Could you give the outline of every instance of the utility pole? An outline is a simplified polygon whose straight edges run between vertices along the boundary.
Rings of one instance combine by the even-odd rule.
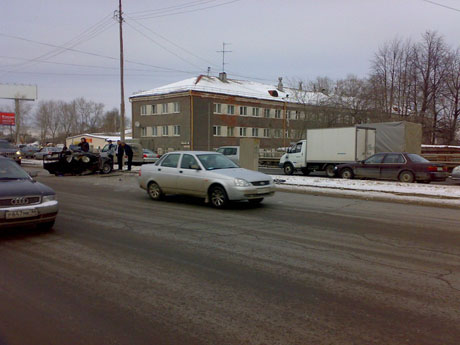
[[[15,117],[16,134],[15,139],[16,145],[19,145],[20,143],[20,119],[21,121],[20,114],[20,106],[19,99],[17,98],[15,98]]]
[[[118,17],[119,25],[120,47],[120,79],[121,93],[120,116],[120,137],[121,141],[125,141],[125,113],[124,90],[124,70],[123,47],[123,42],[122,25],[123,21],[122,10],[122,0],[119,0],[119,6]]]

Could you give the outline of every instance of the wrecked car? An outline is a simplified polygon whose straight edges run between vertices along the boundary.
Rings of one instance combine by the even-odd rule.
[[[106,175],[112,171],[113,163],[109,157],[102,157],[98,154],[87,152],[79,152],[65,151],[50,155],[44,158],[43,167],[46,170],[51,174],[55,174],[56,176],[68,174],[77,175],[99,172]]]

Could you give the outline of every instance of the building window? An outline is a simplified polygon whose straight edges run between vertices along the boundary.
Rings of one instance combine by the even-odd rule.
[[[275,112],[275,118],[280,119],[281,117],[281,111],[280,109],[276,109]]]
[[[221,126],[213,126],[213,135],[216,136],[221,136]]]
[[[270,129],[266,128],[265,127],[263,136],[266,137],[270,137]]]
[[[158,108],[156,104],[152,104],[151,106],[152,112],[150,113],[154,114],[157,114],[158,112]]]
[[[259,115],[259,108],[252,108],[252,116],[254,116],[258,117]]]
[[[175,136],[180,136],[180,125],[174,125],[173,130],[174,137]]]
[[[245,137],[247,134],[247,128],[243,127],[240,127],[239,129],[239,133],[240,137]]]
[[[162,113],[168,113],[169,111],[168,103],[164,103],[163,105],[162,103]]]
[[[291,112],[292,111],[288,110],[286,112],[286,119],[291,119]]]
[[[264,116],[265,118],[269,118],[270,116],[270,109],[266,108],[265,110],[264,108]]]
[[[147,129],[146,127],[142,127],[141,130],[141,135],[142,137],[146,137],[147,135]]]
[[[227,114],[232,115],[235,113],[235,109],[234,105],[228,105],[227,108]]]
[[[254,137],[258,137],[259,133],[259,129],[257,128],[252,128],[252,136]]]
[[[222,104],[215,103],[214,106],[214,113],[220,113],[218,114],[222,113]]]
[[[227,131],[227,135],[231,137],[235,136],[234,135],[234,127],[228,127]]]
[[[276,138],[280,138],[282,134],[281,129],[275,129],[274,132],[274,137]]]
[[[179,113],[180,111],[180,103],[178,102],[174,102],[173,105],[174,113]]]
[[[152,126],[154,127],[151,127],[152,131],[152,136],[156,137],[157,135],[158,137],[158,128],[156,126]]]
[[[140,115],[147,115],[147,109],[146,105],[141,105],[140,110]]]
[[[247,115],[247,107],[245,106],[241,106],[240,105],[239,110],[240,115]]]
[[[167,126],[162,126],[162,135],[164,136],[168,136],[168,126],[166,125]]]

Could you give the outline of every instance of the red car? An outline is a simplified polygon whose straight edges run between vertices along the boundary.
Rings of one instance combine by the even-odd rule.
[[[441,164],[433,163],[419,155],[410,153],[404,153],[392,152],[390,153],[379,153],[370,157],[365,160],[354,163],[337,165],[335,169],[335,175],[346,179],[359,178],[364,178],[394,180],[410,183],[417,181],[427,183],[434,181],[444,181],[448,176],[448,171],[447,167]]]

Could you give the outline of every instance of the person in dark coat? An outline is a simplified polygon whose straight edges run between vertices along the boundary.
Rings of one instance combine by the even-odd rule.
[[[85,152],[89,152],[89,145],[87,141],[86,142],[86,138],[81,138],[81,142],[77,145],[80,147],[81,151]]]
[[[118,164],[118,170],[123,170],[123,162],[124,152],[124,148],[121,141],[119,140],[117,140],[117,150],[116,152]]]
[[[132,171],[131,170],[133,155],[133,151],[130,145],[126,144],[127,143],[122,142],[122,145],[124,149],[125,155],[126,153],[127,159],[128,171]]]

